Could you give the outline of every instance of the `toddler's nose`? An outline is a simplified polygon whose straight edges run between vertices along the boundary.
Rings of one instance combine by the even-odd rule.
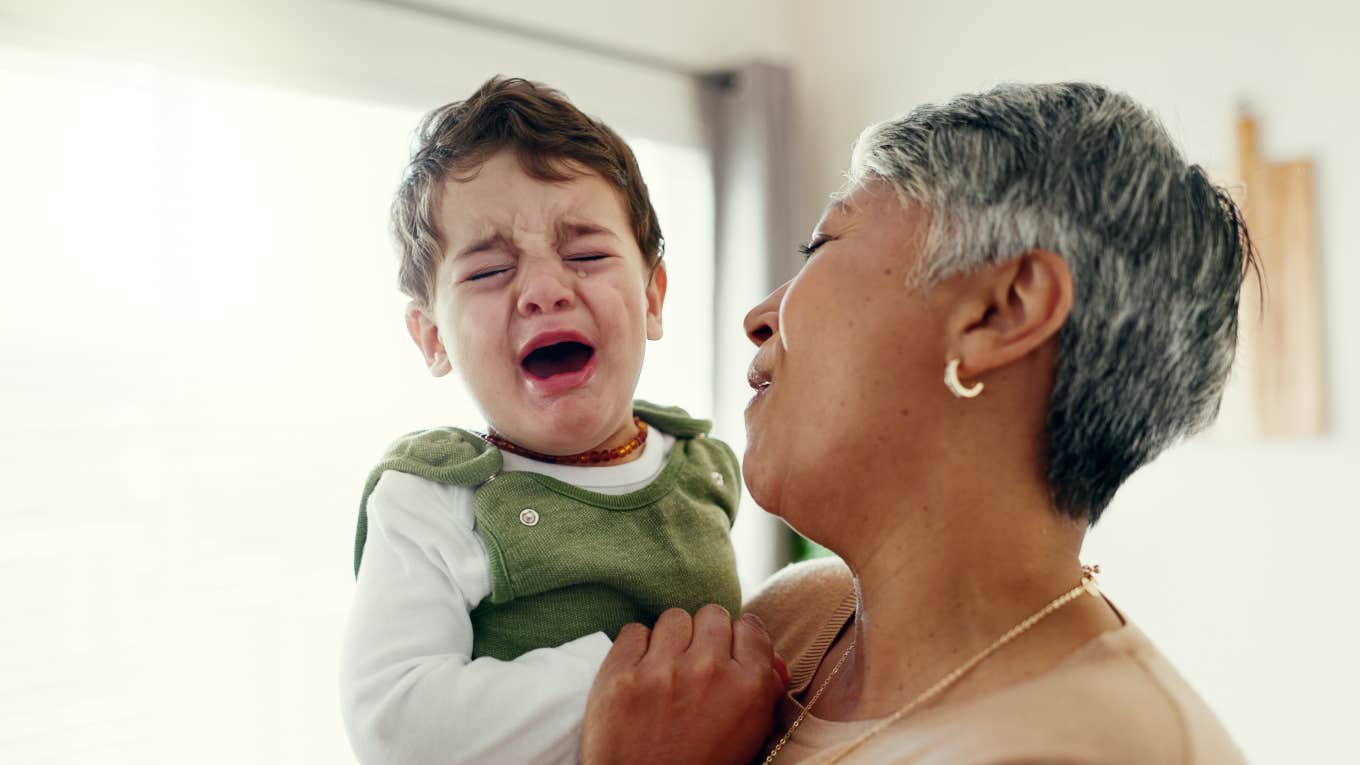
[[[537,314],[552,313],[569,309],[575,305],[575,294],[572,280],[577,277],[563,264],[559,263],[554,265],[535,265],[522,268],[521,275],[523,284],[518,300],[517,309],[521,315],[527,317]]]

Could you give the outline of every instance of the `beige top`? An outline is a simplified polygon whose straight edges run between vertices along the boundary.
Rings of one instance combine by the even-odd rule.
[[[1212,712],[1140,630],[1128,623],[1091,640],[1049,671],[988,695],[952,703],[946,701],[917,711],[872,737],[840,762],[927,765],[1017,765],[1021,763],[1108,764],[1124,763],[1241,764],[1244,759]],[[788,664],[792,678],[790,690],[777,709],[777,737],[787,730],[803,707],[793,698],[807,687],[827,650],[854,612],[855,599],[850,571],[838,560],[828,559],[790,566],[774,576],[746,606],[767,624],[778,652]],[[810,765],[830,762],[844,745],[878,721],[833,722],[808,715],[778,756],[777,763]]]

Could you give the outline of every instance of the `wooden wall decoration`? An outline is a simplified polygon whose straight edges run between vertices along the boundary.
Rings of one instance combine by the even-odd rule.
[[[1244,347],[1239,360],[1248,363],[1257,433],[1268,438],[1321,437],[1327,431],[1323,320],[1319,261],[1315,244],[1314,221],[1314,167],[1311,160],[1272,161],[1260,156],[1257,120],[1244,111],[1237,124],[1238,174],[1244,188],[1241,204],[1262,265],[1264,288],[1259,290],[1254,274],[1243,284],[1243,308],[1240,325]]]

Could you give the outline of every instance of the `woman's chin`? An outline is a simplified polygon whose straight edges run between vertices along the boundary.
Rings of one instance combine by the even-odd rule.
[[[742,475],[748,494],[755,505],[767,513],[782,518],[779,485],[778,479],[765,473],[751,457],[751,451],[748,447],[745,458],[742,462]]]

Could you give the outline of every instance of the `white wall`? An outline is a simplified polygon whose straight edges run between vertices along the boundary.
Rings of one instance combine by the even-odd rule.
[[[695,70],[709,70],[738,65],[753,60],[785,60],[793,56],[791,45],[796,18],[786,0],[687,0],[683,2],[629,2],[618,0],[576,0],[568,4],[555,0],[518,0],[510,4],[501,0],[397,0],[451,9],[622,49],[662,58]]]
[[[696,108],[699,90],[693,77],[624,64],[609,58],[550,45],[372,0],[206,0],[189,4],[172,0],[135,0],[117,5],[86,0],[6,0],[0,19],[0,43],[143,63],[181,73],[257,84],[424,111],[459,94],[468,93],[488,77],[497,73],[548,81],[567,92],[584,111],[603,115],[619,132],[675,143],[700,145],[706,136]]]
[[[1348,214],[1360,208],[1360,188],[1350,182],[1360,171],[1360,102],[1355,99],[1360,53],[1349,32],[1360,20],[1355,5],[1316,0],[1287,3],[1153,0],[1134,6],[1057,0],[1023,3],[965,1],[941,3],[853,0],[835,5],[807,0],[798,3],[795,48],[806,52],[793,60],[799,116],[795,128],[803,181],[798,208],[810,231],[829,191],[839,183],[854,138],[867,122],[887,118],[918,104],[1008,81],[1092,80],[1125,91],[1159,113],[1189,158],[1215,171],[1232,171],[1236,105],[1246,102],[1261,116],[1265,153],[1271,157],[1310,156],[1319,163],[1319,245],[1326,259],[1325,285],[1334,398],[1332,415],[1339,433],[1360,434],[1360,352],[1345,328],[1360,327],[1360,305],[1344,299],[1343,286],[1360,279],[1360,258],[1346,256],[1360,250],[1360,232],[1348,224]]]
[[[1333,436],[1317,442],[1252,444],[1220,434],[1174,449],[1132,479],[1088,542],[1088,560],[1104,564],[1106,587],[1214,705],[1253,762],[1354,762],[1356,748],[1349,734],[1360,665],[1347,654],[1359,626],[1353,588],[1360,578],[1351,566],[1360,534],[1360,503],[1351,486],[1360,458],[1360,309],[1347,287],[1360,281],[1360,230],[1353,225],[1360,195],[1360,109],[1355,82],[1360,53],[1351,36],[1360,18],[1354,5],[1306,0],[1289,3],[1228,3],[1151,0],[1133,5],[1084,2],[900,2],[848,0],[834,4],[799,0],[795,28],[796,145],[802,179],[797,213],[805,236],[846,166],[851,144],[863,126],[920,104],[1005,81],[1093,80],[1127,92],[1158,112],[1190,158],[1213,170],[1231,171],[1235,106],[1250,103],[1262,120],[1266,153],[1273,157],[1311,156],[1318,163],[1318,242],[1323,255]]]

